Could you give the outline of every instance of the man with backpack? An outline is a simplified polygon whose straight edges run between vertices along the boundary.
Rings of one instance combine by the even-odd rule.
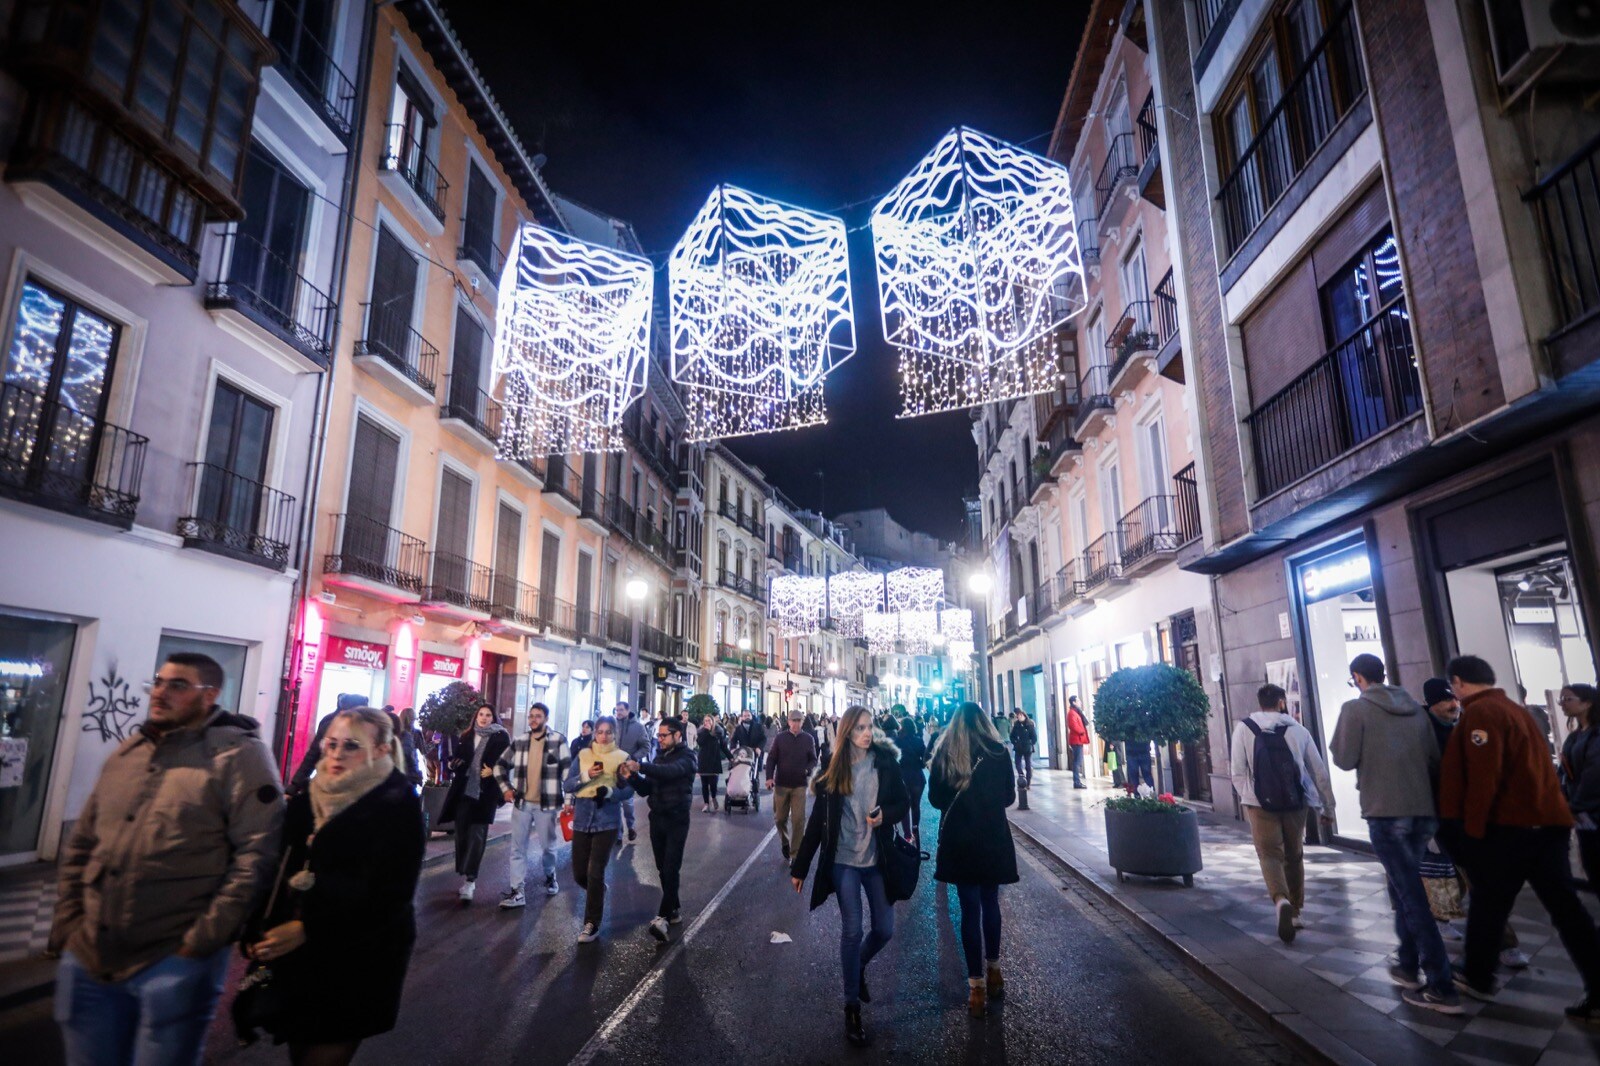
[[[1286,712],[1286,691],[1269,683],[1258,690],[1258,711],[1236,724],[1231,740],[1232,779],[1249,825],[1262,874],[1276,910],[1278,936],[1286,943],[1293,942],[1304,902],[1304,838],[1309,809],[1318,808],[1325,822],[1331,822],[1334,810],[1330,777],[1311,734]]]

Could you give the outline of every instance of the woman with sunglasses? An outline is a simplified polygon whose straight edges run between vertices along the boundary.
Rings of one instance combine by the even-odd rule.
[[[282,837],[283,860],[266,904],[247,926],[243,951],[260,966],[269,969],[279,1006],[269,1018],[241,1017],[244,995],[236,1003],[234,1019],[248,1039],[259,1023],[280,1043],[287,1042],[293,1066],[341,1066],[350,1062],[364,1039],[393,1029],[415,936],[413,900],[423,857],[423,815],[416,792],[396,761],[399,757],[392,716],[369,707],[338,711],[326,731],[315,774],[306,790],[289,800]]]
[[[1600,695],[1595,687],[1587,684],[1572,684],[1560,689],[1559,707],[1572,724],[1572,730],[1564,742],[1559,763],[1562,788],[1576,821],[1580,858],[1590,890],[1600,894],[1600,730],[1595,719],[1596,702]]]
[[[576,941],[589,944],[598,939],[606,892],[606,871],[622,824],[621,801],[632,796],[632,789],[619,776],[619,771],[627,761],[627,754],[617,746],[617,720],[611,716],[602,716],[595,721],[592,743],[573,754],[564,785],[566,793],[572,797],[573,823],[571,856],[573,880],[586,893],[583,922]]]
[[[493,780],[493,768],[510,745],[510,735],[498,722],[493,705],[485,703],[478,708],[472,729],[463,733],[452,766],[454,776],[441,811],[440,824],[455,821],[455,870],[464,880],[457,894],[464,906],[474,899],[476,880],[487,843],[488,831],[497,810],[504,802],[503,793]]]

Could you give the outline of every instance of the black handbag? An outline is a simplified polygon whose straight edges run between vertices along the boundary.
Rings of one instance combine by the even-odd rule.
[[[287,1007],[282,987],[270,963],[252,960],[240,980],[230,1011],[239,1046],[248,1047],[259,1039],[257,1029],[264,1029],[270,1032],[286,1017]],[[270,920],[285,877],[290,850],[285,848],[271,896],[262,914],[264,919]]]
[[[886,896],[891,903],[907,900],[914,895],[919,879],[921,865],[932,857],[895,831],[891,836],[890,845],[884,856],[883,868]]]

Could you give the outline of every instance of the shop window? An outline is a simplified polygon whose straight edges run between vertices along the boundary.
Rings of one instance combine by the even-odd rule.
[[[52,783],[51,778],[77,629],[69,623],[0,614],[0,859],[36,854]],[[83,728],[114,744],[140,723],[142,698],[137,691],[137,679],[115,678],[114,671],[92,695],[97,696],[85,712]]]

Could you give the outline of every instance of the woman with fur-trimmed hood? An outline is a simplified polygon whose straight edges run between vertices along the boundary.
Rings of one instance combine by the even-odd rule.
[[[872,714],[866,707],[852,706],[841,717],[835,754],[813,783],[814,800],[802,842],[790,866],[794,890],[801,891],[814,856],[820,856],[811,899],[812,910],[822,905],[830,895],[837,894],[841,917],[841,958],[847,1041],[858,1047],[870,1043],[861,1021],[860,1004],[871,1001],[864,978],[866,965],[891,939],[895,922],[884,873],[894,827],[906,816],[910,800],[899,766],[899,749],[874,725]],[[863,940],[862,898],[865,893],[873,927]]]

